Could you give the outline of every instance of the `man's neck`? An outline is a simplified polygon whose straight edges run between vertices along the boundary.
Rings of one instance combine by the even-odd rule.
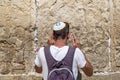
[[[66,45],[67,43],[66,39],[62,40],[64,39],[59,39],[55,41],[54,45],[60,48]]]

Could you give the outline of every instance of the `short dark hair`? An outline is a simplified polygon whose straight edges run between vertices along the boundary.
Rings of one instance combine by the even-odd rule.
[[[65,23],[65,27],[63,29],[56,31],[53,30],[54,39],[56,40],[61,38],[62,39],[66,39],[64,38],[68,35],[69,31],[69,23],[65,22],[63,23]]]

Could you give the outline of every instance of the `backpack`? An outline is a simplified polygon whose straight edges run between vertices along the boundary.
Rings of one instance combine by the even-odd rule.
[[[69,49],[66,56],[60,61],[56,61],[52,56],[50,53],[50,46],[46,46],[44,49],[46,61],[47,61],[48,69],[48,73],[47,80],[75,80],[72,69],[73,61],[73,60],[75,49],[74,47],[69,47]]]

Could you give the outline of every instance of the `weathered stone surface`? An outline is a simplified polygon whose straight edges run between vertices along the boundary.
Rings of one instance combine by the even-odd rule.
[[[72,34],[75,33],[80,41],[81,42],[82,50],[86,55],[90,61],[93,65],[94,69],[94,72],[109,71],[107,70],[114,71],[120,71],[120,26],[120,5],[120,0],[38,0],[39,3],[38,8],[37,24],[38,28],[39,47],[44,46],[46,45],[47,39],[52,33],[52,28],[53,24],[57,21],[64,21],[70,23],[70,31]],[[41,77],[39,77],[35,75],[28,75],[27,73],[35,71],[34,70],[34,64],[35,54],[33,50],[34,50],[34,24],[36,20],[35,15],[36,17],[35,0],[0,0],[0,65],[0,74],[20,74],[19,76],[11,75],[13,76],[8,75],[2,76],[4,75],[0,75],[0,80],[37,80]],[[109,75],[94,75],[93,77],[89,78],[89,80],[119,80],[119,74],[111,74]],[[71,45],[71,37],[68,42],[69,45]],[[88,78],[84,77],[83,76],[83,80],[87,80]],[[21,75],[25,73],[27,75]]]
[[[39,28],[39,42],[41,45],[45,45],[47,37],[44,36],[48,36],[52,33],[50,31],[54,22],[59,21],[66,21],[70,23],[71,32],[76,34],[78,37],[82,45],[82,50],[87,54],[88,58],[90,58],[91,61],[94,66],[95,70],[99,71],[103,71],[108,65],[109,61],[108,52],[107,47],[108,49],[108,41],[109,19],[109,15],[107,14],[111,13],[106,9],[108,9],[108,5],[109,5],[108,1],[103,0],[101,1],[91,0],[93,1],[87,0],[88,1],[81,0],[77,1],[73,0],[71,0],[68,2],[64,0],[64,1],[57,0],[53,0],[54,3],[53,4],[51,0],[51,2],[45,5],[46,1],[42,0],[44,2],[40,3],[41,8],[39,10],[39,25],[41,25]],[[71,42],[70,40],[69,42]]]
[[[0,75],[1,76],[0,79],[1,80],[42,80],[42,79],[41,75],[35,74],[26,74],[18,75],[20,74],[17,75]],[[120,73],[112,73],[114,74],[110,74],[102,75],[104,74],[99,75],[95,75],[91,77],[87,77],[83,75],[82,78],[82,80],[119,80],[120,76]]]
[[[0,0],[0,33],[1,31],[0,38],[0,63],[2,63],[2,65],[0,65],[0,73],[4,74],[13,73],[11,74],[21,73],[25,73],[25,66],[26,66],[30,64],[25,64],[26,59],[24,58],[25,56],[25,52],[29,52],[34,50],[33,47],[33,35],[34,15],[34,0]],[[33,62],[29,62],[31,63],[30,65],[34,63]],[[33,52],[29,54],[34,54],[34,52]],[[28,69],[31,70],[31,68],[26,68]],[[8,66],[8,67],[5,66],[9,65]],[[10,64],[10,68],[9,66]]]
[[[25,51],[24,54],[24,59],[25,63],[24,61],[25,67],[25,69],[26,73],[31,72],[35,71],[34,70],[34,61],[36,53],[35,55],[34,51]],[[33,53],[34,53],[34,54],[33,55]]]
[[[0,75],[1,76],[0,79],[1,80],[42,80],[41,75],[36,74],[38,75],[34,74],[16,74],[18,75]]]
[[[11,72],[11,69],[12,67],[10,62],[0,62],[0,74],[7,74]]]
[[[104,73],[102,74],[92,76],[94,77],[89,77],[83,76],[83,80],[119,80],[120,76],[119,78],[120,74],[118,73],[105,74]]]
[[[119,24],[120,20],[119,18],[120,16],[120,9],[119,4],[120,6],[120,0],[114,0],[114,12],[113,17],[114,21],[113,19],[114,23],[113,28],[114,26],[113,30],[114,28],[114,34],[113,32],[114,38],[114,47],[116,51],[115,52],[115,56],[116,66],[120,68],[120,22]]]
[[[25,65],[20,63],[13,63],[12,66],[13,64],[11,73],[14,74],[21,74],[25,72]]]

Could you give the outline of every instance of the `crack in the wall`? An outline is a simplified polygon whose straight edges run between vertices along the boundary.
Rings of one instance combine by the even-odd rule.
[[[35,17],[34,22],[35,20],[34,25],[34,50],[36,54],[38,50],[38,10],[39,4],[39,0],[35,0],[35,11],[34,15]],[[31,72],[35,72],[35,69],[33,68],[32,67]],[[34,64],[34,63],[33,62],[33,64]]]
[[[108,57],[109,61],[108,66],[110,69],[111,72],[111,64],[110,60],[111,56],[110,58],[110,53],[111,49],[110,51],[111,41],[110,30],[108,32]]]
[[[57,0],[55,0],[53,4],[51,5],[54,6],[57,2]]]
[[[38,10],[39,0],[35,0],[35,17],[34,30],[34,50],[35,52],[38,47]]]
[[[109,17],[109,23],[108,36],[108,54],[109,64],[108,62],[109,65],[108,66],[111,72],[111,67],[112,69],[111,65],[112,67],[111,58],[111,27],[113,24],[113,0],[108,0],[108,7],[107,11],[109,12],[108,19]]]

